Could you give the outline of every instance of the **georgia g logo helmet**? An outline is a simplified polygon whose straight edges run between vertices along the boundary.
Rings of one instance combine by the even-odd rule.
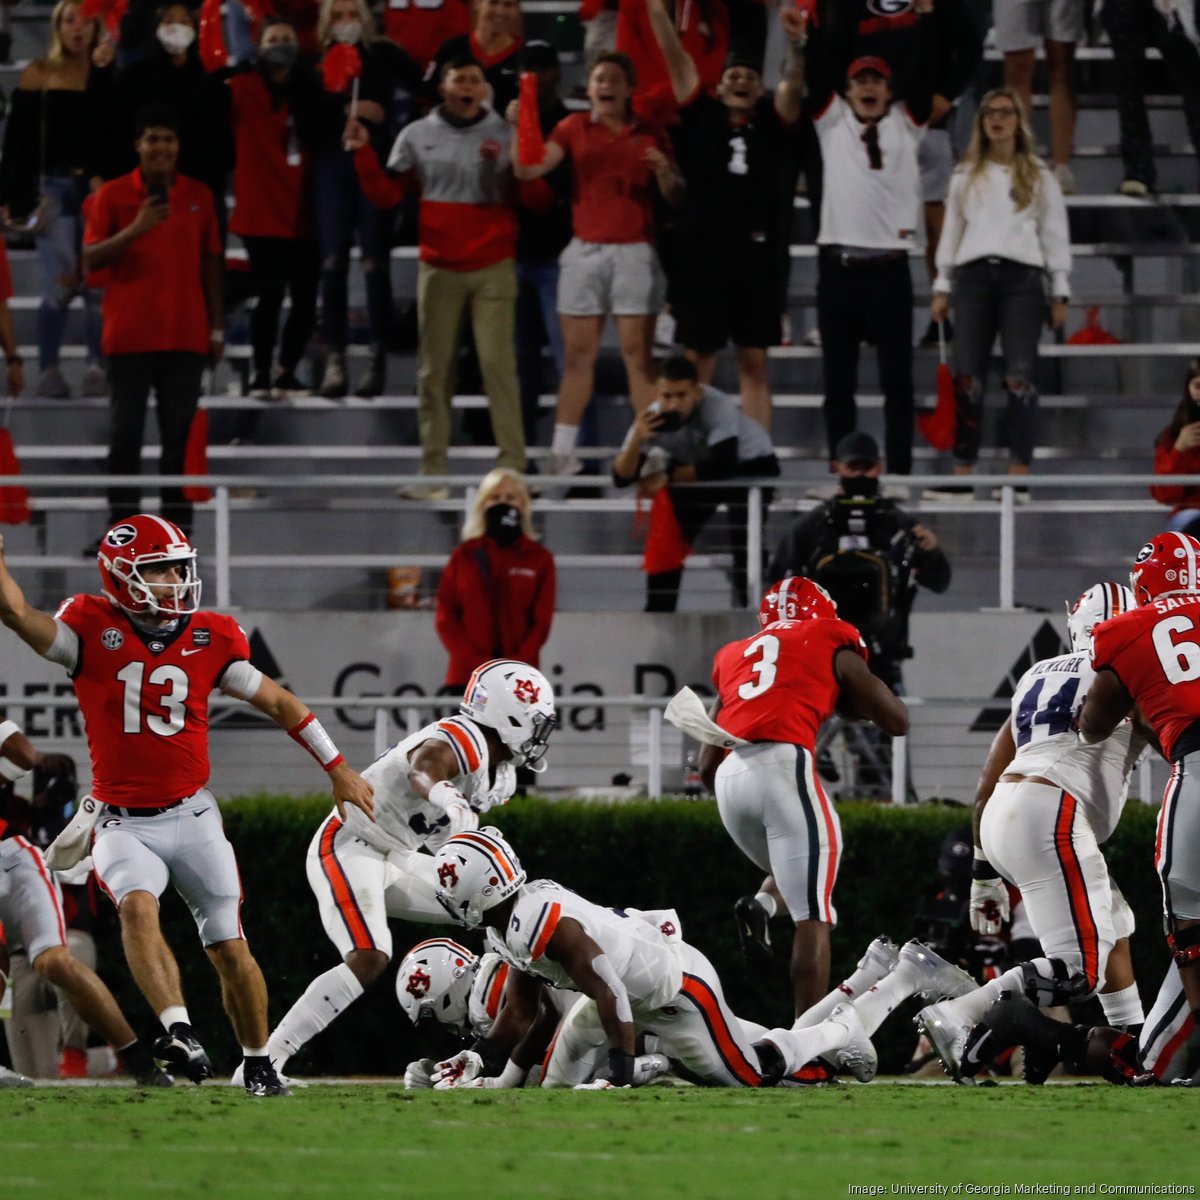
[[[778,621],[793,621],[823,618],[837,618],[836,602],[823,587],[809,579],[796,576],[781,580],[771,586],[764,595],[760,605],[758,616],[759,624],[763,628]]]
[[[103,593],[115,604],[132,614],[149,613],[167,616],[178,616],[197,611],[202,587],[196,565],[196,552],[183,530],[172,522],[153,514],[139,514],[117,523],[105,535],[98,546],[97,561]],[[180,578],[177,582],[147,581],[142,573],[147,567],[168,564],[178,566]]]
[[[1130,573],[1130,584],[1137,606],[1144,606],[1161,597],[1200,592],[1200,541],[1189,535],[1177,532],[1165,532],[1157,535],[1144,545],[1138,553]]]

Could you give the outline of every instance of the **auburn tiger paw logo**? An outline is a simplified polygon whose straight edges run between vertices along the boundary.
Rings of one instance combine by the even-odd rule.
[[[428,995],[431,989],[431,976],[421,968],[417,968],[410,974],[405,990],[415,998],[420,999]]]
[[[519,679],[514,686],[514,694],[517,699],[529,704],[537,702],[540,694],[540,688],[529,679]]]
[[[451,862],[446,862],[438,867],[438,876],[439,884],[445,888],[452,888],[458,885],[458,881],[457,870],[455,864]]]

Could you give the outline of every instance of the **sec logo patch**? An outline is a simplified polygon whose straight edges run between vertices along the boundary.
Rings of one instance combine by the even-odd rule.
[[[118,649],[123,645],[124,639],[123,633],[118,629],[110,627],[103,632],[101,636],[101,643],[104,648],[110,650],[114,650]]]

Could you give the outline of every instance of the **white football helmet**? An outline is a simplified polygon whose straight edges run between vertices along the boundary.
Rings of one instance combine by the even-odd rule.
[[[1131,588],[1108,581],[1092,585],[1073,604],[1068,606],[1068,628],[1072,648],[1074,652],[1089,651],[1093,628],[1101,622],[1133,609],[1136,605]]]
[[[396,992],[400,1006],[414,1025],[432,1018],[461,1037],[469,1034],[468,1010],[470,993],[479,964],[477,957],[458,943],[447,938],[434,938],[419,943],[410,950],[399,965],[396,980]]]
[[[486,911],[515,894],[526,879],[526,874],[514,853],[497,828],[490,826],[462,832],[448,839],[435,857],[435,872],[437,880],[436,898],[456,922],[470,929],[478,928]]]
[[[513,765],[538,771],[550,736],[557,724],[553,690],[549,682],[541,672],[525,663],[514,660],[496,659],[483,664],[474,671],[467,685],[460,711],[478,723],[492,728],[511,752]]]

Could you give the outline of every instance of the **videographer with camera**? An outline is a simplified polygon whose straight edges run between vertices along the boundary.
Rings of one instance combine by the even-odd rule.
[[[739,608],[747,605],[747,552],[748,488],[674,486],[747,477],[775,478],[781,472],[768,433],[727,395],[699,382],[696,364],[682,356],[671,356],[661,363],[654,402],[636,417],[612,466],[612,476],[617,488],[637,484],[639,495],[652,501],[643,568],[647,575],[646,612],[675,612],[683,566],[696,537],[722,503],[727,505],[733,557],[733,604]],[[770,489],[764,491],[764,505],[770,501]]]

